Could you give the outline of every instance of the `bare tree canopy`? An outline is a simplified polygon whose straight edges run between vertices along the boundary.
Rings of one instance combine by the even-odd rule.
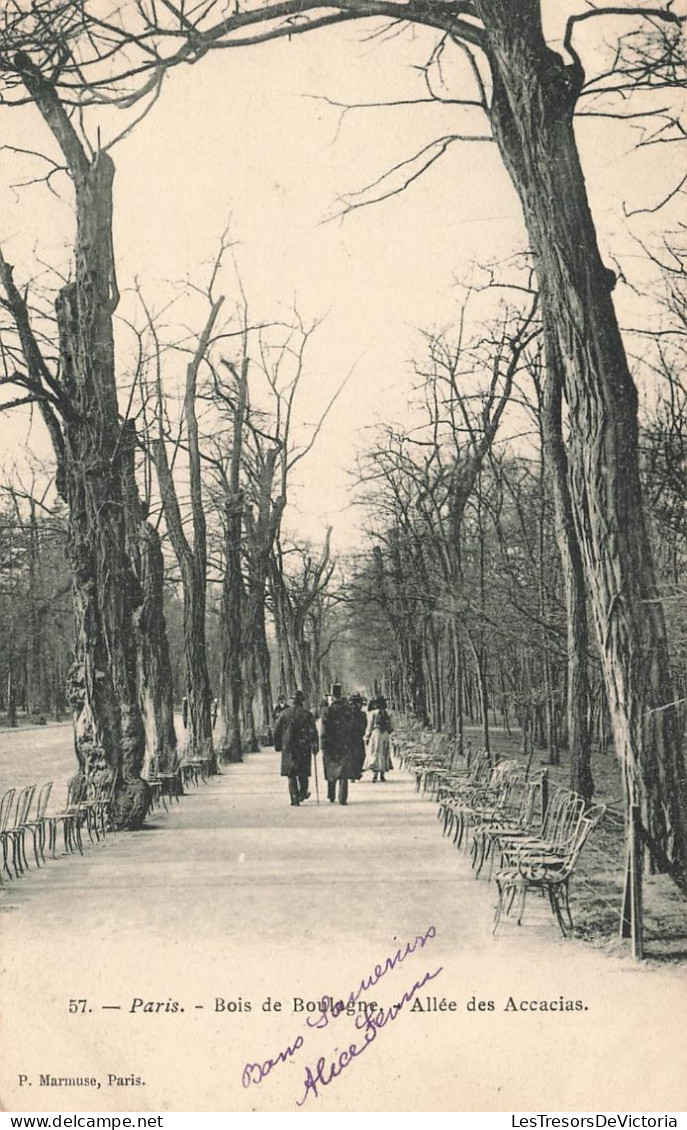
[[[616,747],[624,768],[627,800],[640,807],[653,865],[669,871],[687,887],[687,787],[671,683],[667,635],[645,518],[639,471],[638,400],[613,302],[616,277],[602,259],[574,127],[576,113],[632,118],[642,144],[684,140],[677,87],[684,76],[683,19],[672,3],[622,6],[604,3],[578,11],[535,0],[457,0],[453,2],[345,0],[325,5],[308,0],[289,0],[228,10],[219,0],[188,4],[171,0],[131,0],[121,5],[85,0],[75,3],[16,0],[5,7],[2,40],[5,102],[36,102],[58,142],[76,188],[77,206],[96,175],[108,200],[112,173],[102,144],[89,141],[88,108],[112,105],[127,110],[120,137],[156,100],[166,73],[179,65],[193,65],[209,52],[254,46],[353,21],[372,21],[389,36],[409,25],[430,29],[424,77],[426,98],[455,107],[456,126],[384,172],[366,188],[344,199],[344,211],[396,194],[430,167],[456,142],[494,140],[520,202],[537,278],[546,371],[565,401],[569,426],[566,453],[574,534],[580,549],[609,701]],[[106,323],[117,300],[112,272],[103,282],[101,321]],[[448,55],[456,63],[448,80]],[[681,185],[666,188],[666,200]],[[113,381],[102,390],[112,397]]]

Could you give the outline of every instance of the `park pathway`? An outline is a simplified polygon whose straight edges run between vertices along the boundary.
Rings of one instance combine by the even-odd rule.
[[[1,891],[4,1046],[0,1098],[5,1109],[78,1111],[251,1110],[310,1110],[683,1110],[687,1074],[683,1039],[666,1055],[668,1017],[685,1013],[686,984],[680,969],[650,969],[561,937],[546,905],[532,898],[523,928],[508,921],[492,938],[493,887],[474,878],[466,860],[441,836],[433,805],[413,791],[411,777],[397,770],[387,784],[355,783],[347,807],[328,804],[321,780],[319,799],[292,809],[274,750],[262,750],[150,818],[147,828],[86,847],[84,855],[59,858]],[[322,997],[349,999],[403,1008],[366,1044],[363,1018],[343,1014],[316,1029],[305,1022]],[[335,1063],[355,1043],[332,1082],[305,1085],[309,1066],[315,1077],[319,1058]],[[96,1079],[88,1086],[49,1085],[47,1077]],[[563,1002],[559,1008],[542,1010],[541,1002]]]

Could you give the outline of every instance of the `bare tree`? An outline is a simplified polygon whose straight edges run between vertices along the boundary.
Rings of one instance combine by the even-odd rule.
[[[154,425],[150,427],[146,440],[157,475],[162,507],[169,537],[181,574],[184,610],[184,640],[188,731],[187,748],[190,756],[206,758],[214,768],[215,758],[213,743],[212,699],[206,643],[207,565],[207,528],[204,499],[201,441],[197,411],[201,370],[208,365],[215,342],[217,324],[225,296],[214,293],[226,246],[224,239],[211,269],[209,281],[202,292],[206,310],[204,323],[192,342],[176,346],[189,356],[185,376],[182,416],[183,437],[181,431],[176,442],[177,450],[183,439],[188,460],[188,486],[192,539],[187,536],[182,509],[167,446],[169,438],[163,383],[164,350],[152,314],[144,303],[148,331],[151,336],[156,408]]]
[[[569,16],[559,50],[549,44],[544,32],[540,0],[455,0],[451,4],[381,0],[336,0],[326,8],[319,0],[285,0],[229,13],[211,0],[190,16],[183,6],[165,5],[162,17],[154,0],[134,0],[115,21],[102,17],[96,4],[85,1],[72,13],[63,5],[42,5],[39,16],[19,2],[11,6],[5,29],[10,50],[36,50],[35,75],[54,74],[65,90],[86,101],[118,99],[129,104],[157,96],[164,73],[174,65],[194,62],[209,50],[236,48],[313,31],[334,24],[372,18],[423,25],[438,33],[425,74],[433,98],[432,80],[447,50],[458,52],[468,63],[462,72],[469,86],[450,102],[475,112],[477,125],[438,138],[376,182],[371,197],[384,198],[414,179],[454,143],[494,138],[522,207],[539,285],[547,368],[564,392],[570,421],[568,456],[573,515],[587,580],[618,754],[624,767],[627,801],[639,805],[649,844],[651,865],[668,871],[687,889],[687,784],[671,688],[666,629],[644,513],[639,474],[637,400],[612,298],[615,276],[605,265],[599,248],[574,131],[574,114],[585,100],[592,114],[618,113],[630,94],[674,86],[680,19],[668,3],[649,7],[602,5]],[[618,21],[626,30],[610,64],[589,79],[585,72],[577,29],[593,22],[614,30]],[[27,55],[7,59],[9,93],[21,100]],[[648,110],[629,110],[637,124],[656,114],[652,102]],[[364,204],[369,194],[355,197],[350,207]],[[637,66],[637,36],[644,56]]]
[[[78,134],[53,84],[27,55],[19,55],[13,60],[27,97],[34,103],[59,147],[72,180],[76,214],[74,278],[60,289],[55,304],[59,337],[59,362],[51,365],[34,330],[26,294],[16,285],[12,266],[0,256],[0,281],[4,294],[3,304],[16,336],[15,367],[6,373],[2,383],[19,388],[20,395],[4,403],[5,409],[21,403],[36,403],[51,436],[57,467],[57,486],[69,509],[68,556],[72,570],[76,628],[76,657],[70,679],[70,697],[74,715],[76,753],[82,770],[89,778],[111,771],[117,780],[113,818],[119,827],[138,827],[148,807],[148,789],[140,776],[145,754],[145,736],[138,695],[133,615],[142,597],[127,556],[123,501],[124,459],[116,387],[112,320],[118,299],[111,231],[113,162],[105,152],[90,153],[85,139]]]
[[[299,687],[309,702],[320,701],[324,688],[324,661],[332,646],[333,638],[325,639],[326,597],[337,563],[331,558],[330,547],[332,528],[326,530],[325,541],[318,556],[310,544],[284,544],[284,538],[277,539],[272,556],[270,575],[278,649],[278,658],[282,690],[289,694]]]
[[[241,688],[242,743],[247,750],[259,749],[259,738],[271,740],[272,706],[271,662],[266,630],[268,577],[274,568],[273,553],[279,534],[293,469],[311,452],[326,418],[346,382],[334,391],[315,424],[304,426],[297,416],[298,394],[305,371],[307,349],[316,324],[305,326],[296,311],[287,322],[250,326],[244,294],[238,320],[241,354],[233,358],[225,354],[214,368],[208,395],[230,428],[220,431],[213,444],[214,455],[208,454],[218,486],[224,515],[226,569],[223,584],[223,679],[221,711],[226,724],[235,717],[231,687]],[[223,749],[231,749],[235,739],[228,734],[222,739]]]

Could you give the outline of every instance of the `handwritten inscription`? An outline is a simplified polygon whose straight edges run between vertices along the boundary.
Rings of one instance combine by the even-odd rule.
[[[419,982],[415,982],[411,989],[405,992],[398,1003],[385,1010],[381,1009],[376,1013],[355,1017],[355,1027],[363,1029],[363,1042],[358,1044],[351,1042],[346,1050],[341,1052],[335,1061],[326,1062],[325,1056],[318,1059],[315,1071],[308,1064],[305,1069],[304,1092],[296,1105],[302,1107],[310,1096],[315,1098],[319,1097],[321,1087],[327,1086],[336,1078],[376,1040],[379,1031],[389,1023],[394,1021],[407,1003],[411,1001],[419,990],[441,973],[443,967],[439,966],[434,972],[427,972]]]
[[[300,1033],[285,1047],[263,1061],[246,1063],[242,1075],[242,1083],[245,1088],[260,1084],[277,1066],[292,1060],[305,1045],[306,1037],[316,1030],[322,1030],[343,1015],[354,1017],[355,1028],[362,1036],[353,1041],[333,1060],[319,1057],[314,1068],[307,1064],[305,1071],[304,1092],[296,1104],[301,1107],[310,1096],[317,1098],[321,1088],[326,1087],[373,1043],[381,1029],[394,1020],[420,989],[439,975],[443,967],[427,973],[402,994],[397,1003],[385,1009],[374,1002],[366,1002],[363,997],[411,956],[425,947],[428,942],[436,937],[436,927],[430,926],[424,933],[420,934],[375,965],[371,973],[361,979],[348,996],[339,1000],[324,997],[317,1015],[309,1014],[304,1018],[309,1033]]]

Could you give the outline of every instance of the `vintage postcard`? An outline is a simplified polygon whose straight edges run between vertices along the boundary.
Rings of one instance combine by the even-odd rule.
[[[685,1105],[687,814],[684,735],[687,416],[684,217],[686,6],[535,0],[277,0],[230,4],[220,0],[5,0],[0,15],[0,430],[0,566],[1,1110],[13,1112],[571,1112],[604,1116],[590,1125],[672,1126]]]

